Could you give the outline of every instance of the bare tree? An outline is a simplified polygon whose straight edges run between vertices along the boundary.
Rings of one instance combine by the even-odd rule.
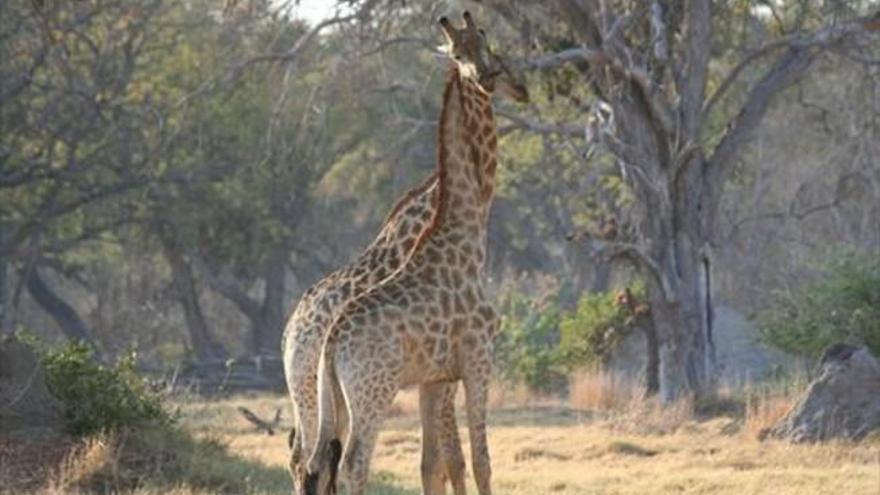
[[[628,260],[639,269],[647,283],[648,295],[660,345],[660,394],[666,402],[690,392],[701,393],[712,391],[715,372],[712,330],[712,274],[719,206],[723,188],[776,95],[797,82],[824,53],[845,50],[864,53],[878,26],[877,18],[858,17],[858,13],[831,1],[821,8],[798,2],[791,22],[779,27],[777,36],[766,35],[758,47],[747,51],[709,93],[710,62],[719,57],[713,36],[729,22],[727,4],[707,0],[638,2],[586,0],[557,0],[546,5],[500,1],[483,2],[513,25],[524,37],[544,46],[569,46],[525,62],[527,67],[548,70],[572,63],[597,101],[610,108],[612,119],[600,128],[583,130],[617,158],[622,175],[634,193],[637,206],[636,237],[631,241],[606,241],[599,251],[611,258]],[[717,121],[725,121],[717,135],[710,132]],[[750,12],[745,20],[758,24],[758,14]],[[725,99],[745,86],[734,103]],[[751,85],[742,81],[745,73],[755,76]],[[556,125],[562,133],[570,126]]]

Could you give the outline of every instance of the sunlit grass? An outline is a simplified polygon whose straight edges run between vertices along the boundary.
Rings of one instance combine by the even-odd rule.
[[[496,407],[490,417],[490,441],[493,457],[494,488],[498,494],[662,494],[685,493],[726,494],[875,494],[880,492],[880,438],[861,444],[792,445],[784,442],[756,440],[756,426],[777,416],[782,398],[776,398],[764,405],[754,401],[747,417],[716,417],[699,421],[690,418],[690,406],[663,412],[659,405],[637,404],[632,400],[618,413],[593,414],[561,402],[552,404],[535,399],[532,406]],[[284,467],[288,461],[284,435],[269,436],[259,433],[234,410],[241,403],[267,417],[279,406],[288,411],[285,397],[259,397],[187,404],[183,409],[185,424],[193,425],[194,431],[221,435],[231,451],[271,466]],[[387,421],[374,455],[371,493],[383,495],[420,494],[419,467],[420,431],[413,392],[407,392],[396,408],[397,416]],[[470,456],[464,420],[460,414],[459,421],[466,457]],[[469,492],[477,492],[469,478]]]
[[[758,441],[757,431],[776,420],[792,398],[755,394],[735,415],[702,416],[693,412],[699,408],[688,400],[667,409],[650,400],[638,399],[630,392],[613,391],[614,397],[602,397],[608,376],[583,379],[572,403],[514,393],[509,406],[496,399],[490,418],[490,442],[493,458],[493,485],[498,495],[555,494],[764,494],[799,495],[880,493],[880,434],[860,444],[794,445],[777,441]],[[191,495],[213,493],[290,494],[286,437],[290,422],[288,398],[280,395],[237,396],[221,400],[176,400],[182,434],[154,433],[132,439],[98,436],[83,442],[51,478],[46,493],[98,493],[101,482],[114,493]],[[420,437],[417,394],[408,390],[401,396],[378,441],[372,467],[370,493],[376,495],[416,495],[420,493],[419,467]],[[280,407],[284,415],[280,430],[272,437],[256,430],[236,409],[242,405],[268,419]],[[470,454],[463,414],[458,416],[466,457]],[[122,457],[143,454],[145,461],[121,462]],[[600,411],[586,409],[586,405],[608,404]],[[477,493],[469,477],[469,493]],[[137,484],[125,484],[137,474]]]

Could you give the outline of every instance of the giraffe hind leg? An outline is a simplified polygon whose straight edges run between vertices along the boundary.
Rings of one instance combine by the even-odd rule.
[[[341,476],[347,485],[349,495],[364,495],[366,491],[370,462],[382,420],[386,417],[397,391],[398,376],[387,369],[380,378],[373,376],[369,385],[357,379],[357,371],[338,370],[341,388],[347,404],[348,414],[348,430],[340,464]],[[338,359],[337,363],[345,362],[345,359]]]

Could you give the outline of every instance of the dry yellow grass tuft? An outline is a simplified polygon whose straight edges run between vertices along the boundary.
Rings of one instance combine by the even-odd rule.
[[[615,412],[626,410],[629,406],[642,402],[644,396],[641,385],[611,372],[603,370],[592,370],[576,373],[570,380],[569,397],[569,403],[573,408],[592,411]]]
[[[744,422],[744,433],[748,436],[754,438],[759,438],[762,433],[777,423],[791,410],[794,405],[795,401],[793,397],[768,394],[762,394],[758,395],[749,395],[746,404],[746,412]]]
[[[47,493],[64,493],[98,482],[106,476],[114,476],[119,469],[116,439],[103,435],[97,435],[83,441],[68,454],[55,474],[51,476],[47,485]]]

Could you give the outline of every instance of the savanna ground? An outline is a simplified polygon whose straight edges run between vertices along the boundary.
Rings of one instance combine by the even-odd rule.
[[[859,444],[794,445],[772,440],[758,441],[759,431],[780,417],[791,403],[791,398],[761,394],[742,400],[731,399],[700,405],[684,403],[662,410],[652,403],[610,391],[612,383],[588,377],[575,383],[569,401],[537,399],[520,390],[499,387],[494,396],[490,430],[495,492],[502,495],[549,494],[823,494],[880,494],[880,436],[876,435]],[[272,436],[259,432],[236,411],[242,405],[267,418],[280,407],[289,421],[287,398],[277,395],[239,396],[221,400],[177,400],[181,428],[193,436],[160,434],[110,438],[100,437],[69,446],[75,452],[46,476],[38,492],[57,493],[197,494],[218,493],[288,494],[286,430]],[[371,493],[378,495],[418,495],[420,437],[416,393],[403,392],[380,437],[374,458]],[[133,452],[151,451],[151,461],[139,460]],[[0,455],[0,462],[7,462],[7,469],[0,467],[0,480],[9,473],[9,459]],[[459,418],[466,454],[468,448],[463,416]]]

